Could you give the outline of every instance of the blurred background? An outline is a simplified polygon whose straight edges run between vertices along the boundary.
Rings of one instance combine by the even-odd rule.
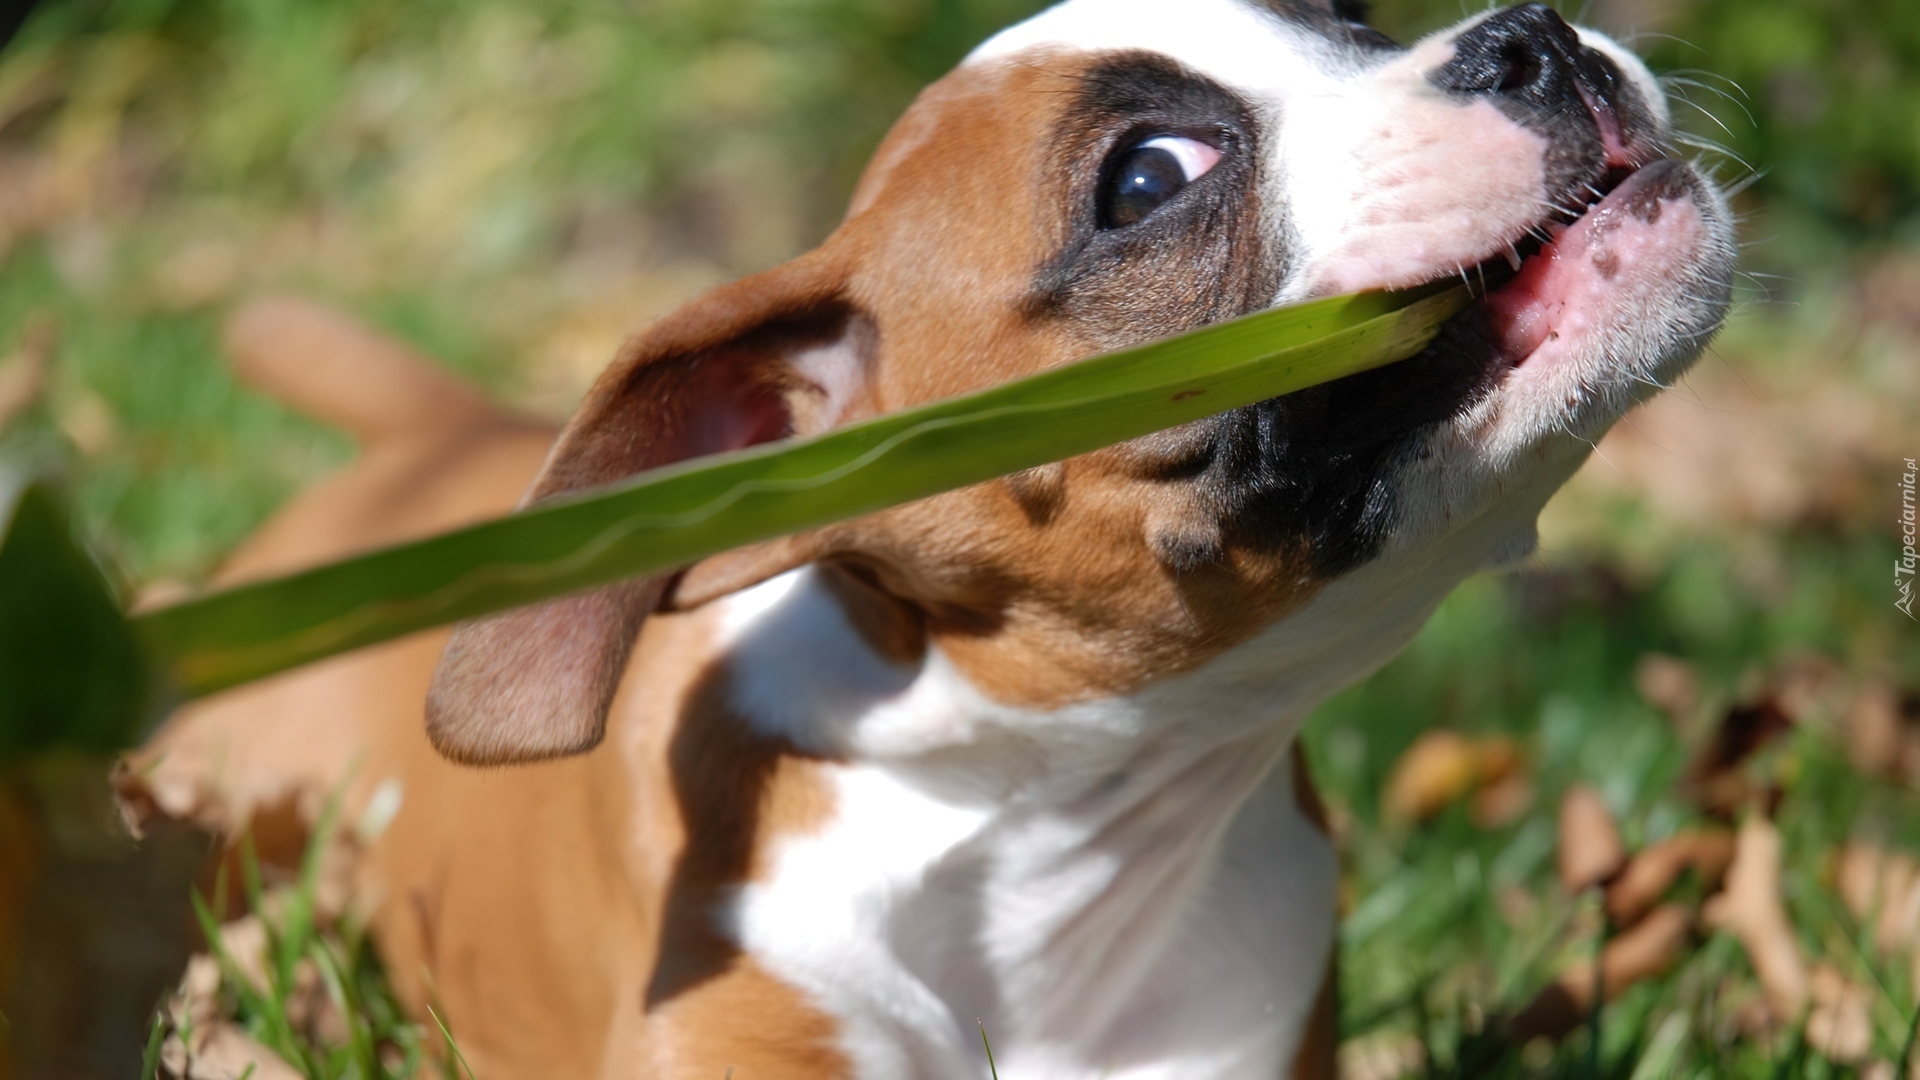
[[[1732,324],[1684,383],[1619,426],[1545,515],[1541,553],[1519,574],[1470,581],[1399,661],[1323,709],[1309,737],[1346,853],[1343,1017],[1348,1075],[1895,1076],[1912,1055],[1920,913],[1920,625],[1895,608],[1902,461],[1920,456],[1920,4],[1910,0],[1597,0],[1564,13],[1621,35],[1668,78],[1687,146],[1739,192],[1745,271]],[[0,458],[62,478],[86,536],[133,596],[192,585],[287,495],[350,458],[347,441],[235,385],[218,356],[217,325],[232,303],[268,288],[330,300],[424,347],[509,402],[564,417],[622,337],[704,288],[801,253],[831,230],[864,159],[911,96],[991,32],[1043,6],[1022,0],[45,0],[0,58]],[[155,1002],[187,962],[168,934],[188,918],[185,885],[142,864],[101,801],[59,796],[103,771],[98,761],[33,762],[0,786],[0,847],[32,817],[59,819],[35,855],[46,874],[0,881],[0,921],[27,910],[56,931],[0,954],[7,995],[0,1028],[21,1076],[123,1077],[138,1067]],[[1647,924],[1564,882],[1568,791],[1593,793],[1629,853],[1690,843],[1781,846],[1773,902],[1801,971],[1799,998],[1753,966],[1756,930],[1711,901],[1726,860],[1697,859],[1664,898],[1679,913],[1640,982],[1600,1015],[1599,1037],[1515,1034],[1510,1024],[1602,945]],[[1404,41],[1466,15],[1458,0],[1386,0],[1374,22]],[[78,968],[113,973],[113,993],[58,994]],[[341,1075],[317,1052],[288,1075]],[[427,1057],[392,1058],[393,1076],[431,1067]],[[249,1007],[230,993],[220,1008],[244,1028]],[[419,1041],[389,1015],[381,1038]]]

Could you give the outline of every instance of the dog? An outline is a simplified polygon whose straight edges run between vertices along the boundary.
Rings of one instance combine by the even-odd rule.
[[[1613,421],[1685,370],[1725,318],[1735,253],[1726,200],[1699,168],[1674,158],[1661,86],[1625,48],[1534,3],[1481,14],[1405,48],[1367,26],[1351,0],[1069,0],[991,39],[917,99],[877,151],[839,228],[814,252],[699,298],[626,344],[556,442],[371,332],[287,300],[247,309],[229,343],[254,381],[360,438],[361,461],[290,507],[236,556],[222,580],[243,580],[508,511],[529,479],[534,503],[695,456],[831,428],[1267,307],[1341,293],[1464,278],[1480,297],[1414,359],[1100,451],[638,580],[370,648],[183,709],[129,767],[122,786],[146,810],[242,827],[263,809],[345,786],[348,817],[382,806],[355,871],[383,957],[405,1002],[446,1018],[479,1076],[649,1078],[981,1077],[985,1029],[1002,1078],[1333,1076],[1336,857],[1294,743],[1314,705],[1388,661],[1464,576],[1528,556],[1539,511]]]

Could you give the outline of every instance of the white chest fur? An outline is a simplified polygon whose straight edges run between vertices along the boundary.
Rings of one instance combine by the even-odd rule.
[[[720,916],[741,945],[771,972],[807,992],[841,1027],[845,1050],[863,1077],[977,1078],[985,1069],[976,1020],[993,1039],[1001,1077],[1274,1077],[1284,1074],[1321,983],[1332,942],[1335,860],[1330,844],[1300,813],[1283,760],[1306,705],[1194,678],[1172,680],[1149,693],[1035,714],[986,701],[935,652],[913,670],[890,666],[868,650],[810,571],[799,571],[731,600],[725,623],[739,705],[763,729],[846,761],[828,771],[838,802],[831,826],[785,844],[769,880],[744,889]]]

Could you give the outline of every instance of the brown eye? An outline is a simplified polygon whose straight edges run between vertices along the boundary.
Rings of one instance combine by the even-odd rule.
[[[1111,172],[1101,196],[1100,219],[1103,228],[1123,228],[1143,219],[1213,168],[1221,160],[1222,152],[1203,142],[1178,136],[1164,135],[1144,141],[1123,154]]]

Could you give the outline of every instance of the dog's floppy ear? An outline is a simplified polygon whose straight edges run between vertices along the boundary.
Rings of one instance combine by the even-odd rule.
[[[844,273],[822,252],[708,293],[630,343],[599,380],[558,441],[526,500],[531,503],[692,457],[826,429],[865,407],[874,333],[869,320],[844,298]],[[658,575],[465,622],[458,625],[434,675],[427,705],[428,736],[443,755],[472,764],[502,764],[558,757],[591,749],[602,737],[607,711],[640,624],[659,603],[671,575]],[[744,586],[811,559],[807,542],[768,543],[731,558],[727,578]]]

